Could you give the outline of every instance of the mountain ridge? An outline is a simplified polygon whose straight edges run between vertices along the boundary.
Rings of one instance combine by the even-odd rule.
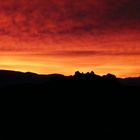
[[[76,71],[74,75],[64,76],[66,75],[56,73],[50,74],[39,74],[31,72],[24,72],[9,70],[0,70],[0,87],[1,85],[1,84],[5,82],[10,83],[10,82],[12,83],[16,82],[16,83],[21,82],[25,83],[36,82],[32,80],[41,81],[50,79],[57,80],[55,79],[69,78],[80,77],[84,79],[85,78],[93,78],[91,79],[101,78],[103,79],[108,78],[113,79],[113,78],[120,82],[122,84],[128,85],[131,86],[131,85],[134,86],[140,86],[140,77],[134,77],[122,78],[118,78],[114,75],[109,73],[105,75],[100,76],[100,75],[95,74],[93,71],[85,73],[81,73],[78,71]],[[13,81],[10,81],[11,80]],[[17,79],[17,82],[16,81]]]
[[[28,124],[32,121],[31,127],[33,131],[37,133],[41,131],[45,131],[46,136],[46,131],[44,127],[48,129],[47,131],[51,136],[55,134],[57,135],[62,134],[63,137],[65,132],[67,136],[71,135],[74,136],[75,134],[79,137],[80,135],[86,139],[88,136],[92,138],[94,133],[105,138],[109,138],[113,139],[122,135],[126,138],[126,135],[134,137],[137,131],[139,137],[139,120],[140,116],[138,112],[140,107],[139,103],[140,97],[140,79],[130,79],[118,79],[115,75],[109,74],[102,76],[97,75],[93,72],[81,73],[78,70],[74,75],[66,76],[59,74],[45,75],[41,75],[29,73],[2,71],[0,71],[0,96],[2,100],[2,105],[4,106],[5,122],[7,122],[7,126],[4,124],[5,130],[6,130],[5,134],[9,133],[17,135],[17,131],[21,137],[20,130],[25,129],[21,126],[24,126],[30,132],[30,127],[28,128]],[[22,115],[26,113],[26,117],[16,118],[19,116],[19,111]],[[16,115],[12,118],[13,111],[14,109]],[[31,119],[28,121],[28,117],[31,112]],[[10,123],[11,128],[12,129],[8,130],[9,127],[7,127]],[[22,125],[19,126],[19,122],[23,122]],[[9,107],[11,112],[8,114]],[[16,129],[12,128],[16,125]],[[27,116],[27,120],[23,121],[26,118]]]

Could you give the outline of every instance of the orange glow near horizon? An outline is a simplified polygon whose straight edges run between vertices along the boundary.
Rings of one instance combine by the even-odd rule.
[[[112,60],[112,57],[108,56],[101,56],[94,58],[96,57],[90,57],[89,59],[82,58],[81,58],[78,60],[71,59],[67,58],[60,58],[56,60],[53,58],[43,58],[39,60],[36,60],[39,58],[37,57],[30,59],[31,55],[28,59],[28,56],[24,55],[23,56],[17,57],[6,57],[1,59],[1,56],[0,59],[2,60],[0,65],[1,69],[13,70],[27,72],[27,71],[34,72],[41,74],[61,73],[62,74],[69,75],[74,74],[74,72],[78,70],[82,72],[94,71],[96,73],[102,75],[106,74],[109,72],[118,76],[119,77],[133,77],[138,76],[140,75],[139,70],[140,72],[140,67],[136,65],[133,64],[134,60],[140,59],[139,55],[138,57],[130,56],[132,57],[114,57],[115,60],[110,61],[111,58]],[[86,62],[82,63],[80,62],[84,59]],[[89,61],[90,58],[93,61]],[[105,61],[101,62],[101,59]],[[41,61],[44,60],[44,63]],[[93,62],[96,61],[96,64]],[[26,58],[24,61],[24,57]],[[89,62],[87,63],[86,63],[87,61]],[[123,62],[122,60],[123,58]],[[48,60],[48,64],[47,62]]]
[[[63,42],[55,47],[56,46],[50,47],[54,44],[49,44],[47,49],[45,49],[46,45],[47,45],[46,41],[30,42],[18,42],[17,39],[14,43],[14,39],[11,41],[4,44],[3,45],[7,46],[11,45],[15,46],[13,50],[10,47],[0,52],[0,69],[14,70],[19,71],[27,72],[28,71],[43,74],[60,73],[66,75],[70,75],[74,74],[74,72],[78,70],[82,72],[94,71],[96,73],[100,75],[104,75],[105,74],[110,73],[114,74],[119,77],[133,77],[140,76],[140,64],[139,45],[140,43],[136,37],[132,37],[128,35],[129,39],[125,35],[125,39],[122,37],[118,35],[119,39],[114,35],[114,38],[107,36],[105,40],[105,37],[99,41],[90,38],[90,41],[83,40],[80,38],[82,41],[82,45],[74,40],[66,45],[63,44],[67,42]],[[67,45],[71,46],[71,49],[66,48]],[[82,50],[80,48],[85,45]],[[20,49],[17,48],[20,44]],[[36,43],[38,46],[34,47]],[[130,40],[126,41],[124,40]],[[123,47],[120,46],[123,45]],[[76,46],[78,47],[73,47]]]

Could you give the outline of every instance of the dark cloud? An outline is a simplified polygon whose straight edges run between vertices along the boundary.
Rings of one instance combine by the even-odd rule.
[[[119,28],[128,26],[128,27],[133,25],[138,27],[138,23],[140,23],[140,0],[117,0],[119,1],[111,0],[82,0],[84,1],[78,0],[60,0],[62,1],[54,0],[17,0],[8,0],[6,1],[2,1],[0,7],[0,32],[4,34],[19,35],[29,34],[33,36],[37,35],[39,36],[43,34],[47,35],[52,34],[77,34],[95,32],[102,33],[104,29],[111,30],[115,28]]]
[[[57,56],[62,57],[86,57],[89,56],[87,57],[95,56],[99,56],[97,57],[102,56],[138,56],[140,55],[140,51],[133,51],[135,52],[125,51],[126,52],[122,51],[101,51],[103,50],[99,51],[90,51],[92,50],[88,51],[84,51],[79,50],[75,51],[52,51],[51,53],[51,51],[47,53],[35,53],[31,55],[38,56],[52,56],[59,57]]]

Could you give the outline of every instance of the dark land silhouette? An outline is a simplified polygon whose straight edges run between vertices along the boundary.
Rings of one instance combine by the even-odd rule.
[[[110,139],[132,137],[139,136],[140,128],[140,122],[139,124],[140,117],[139,113],[140,107],[140,77],[134,78],[116,78],[116,75],[109,74],[102,76],[97,75],[93,72],[87,73],[81,73],[77,71],[73,76],[65,76],[60,74],[40,75],[33,73],[28,72],[26,73],[11,71],[0,70],[0,88],[2,108],[3,120],[2,119],[3,125],[3,138],[25,139],[25,138],[30,139],[34,138],[43,139],[44,135],[47,139],[50,135],[52,138],[66,138],[64,139],[73,138],[82,138],[86,139],[93,138],[97,135],[99,139],[102,138],[106,138]]]

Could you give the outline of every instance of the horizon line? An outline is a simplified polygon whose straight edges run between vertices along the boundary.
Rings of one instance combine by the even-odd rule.
[[[41,73],[29,71],[16,70],[6,69],[0,69],[0,73],[1,71],[5,71],[9,72],[7,71],[11,72],[24,73],[24,74],[29,73],[35,74],[38,75],[47,75],[45,76],[50,75],[57,74],[65,76],[74,76],[76,72],[80,72],[81,74],[85,74],[89,73],[94,72],[94,74],[103,77],[101,76],[105,76],[109,74],[113,75],[117,78],[123,79],[132,78],[140,78],[140,76],[135,76],[121,77],[117,76],[114,74],[109,72],[102,75],[98,74],[97,74],[92,70],[93,71],[82,72],[79,70],[74,70],[76,71],[72,74],[67,75],[62,73],[56,73],[58,72],[54,73]]]

